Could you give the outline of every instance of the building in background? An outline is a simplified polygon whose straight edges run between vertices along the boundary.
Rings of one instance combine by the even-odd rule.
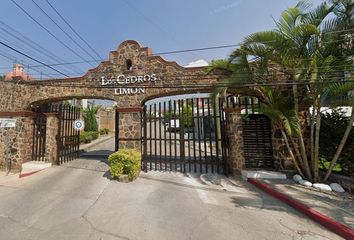
[[[30,74],[25,73],[23,65],[21,64],[16,63],[13,67],[13,70],[6,74],[5,79],[3,80],[8,81],[17,80],[30,81],[34,79],[29,75]]]

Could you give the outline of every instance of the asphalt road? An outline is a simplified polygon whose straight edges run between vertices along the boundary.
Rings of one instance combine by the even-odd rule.
[[[234,192],[223,191],[201,186],[196,180],[180,174],[155,172],[144,174],[134,182],[126,184],[111,180],[105,160],[85,159],[79,159],[69,163],[48,169],[28,177],[19,179],[14,176],[10,177],[0,176],[0,239],[8,240],[17,239],[34,239],[38,240],[45,239],[92,240],[105,239],[149,239],[153,240],[216,239],[220,240],[240,239],[244,240],[251,239],[341,239],[336,235],[332,233],[278,201],[264,194],[246,183],[240,183]],[[104,144],[96,149],[105,148]]]

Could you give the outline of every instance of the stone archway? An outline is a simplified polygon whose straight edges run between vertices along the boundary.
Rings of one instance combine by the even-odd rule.
[[[120,140],[116,148],[133,147],[140,149],[141,145],[141,115],[143,102],[157,97],[190,93],[212,92],[217,84],[222,83],[222,79],[217,73],[205,75],[205,67],[184,68],[175,62],[166,61],[162,57],[153,55],[151,49],[139,45],[136,41],[129,40],[120,44],[117,49],[109,53],[109,60],[101,62],[96,68],[89,70],[84,76],[72,78],[37,81],[0,81],[0,118],[9,118],[16,121],[16,127],[9,129],[0,128],[0,165],[4,164],[5,152],[13,163],[13,167],[19,168],[23,162],[31,161],[31,154],[34,119],[37,115],[32,110],[33,106],[51,101],[58,101],[70,98],[82,99],[87,98],[109,99],[117,102],[117,112],[118,116],[116,120],[119,124],[117,131]],[[234,107],[234,109],[224,109],[227,121],[227,136],[231,147],[228,156],[228,163],[232,173],[244,169],[244,158],[241,119],[239,109]],[[273,142],[273,149],[283,145],[281,141]],[[55,141],[55,131],[53,127],[50,138]],[[9,138],[7,145],[3,142]],[[282,161],[276,157],[277,162]]]
[[[53,101],[59,101],[71,98],[81,99],[88,98],[109,99],[117,102],[117,113],[119,113],[119,134],[124,137],[117,148],[128,147],[126,146],[140,148],[141,130],[141,120],[139,116],[142,110],[141,104],[148,99],[164,95],[172,95],[193,92],[201,92],[210,91],[212,85],[222,82],[218,75],[205,75],[203,67],[185,68],[174,62],[169,62],[158,56],[153,55],[151,49],[139,45],[136,41],[129,40],[120,44],[115,51],[110,52],[108,61],[101,62],[97,67],[88,71],[84,76],[73,78],[26,82],[22,81],[0,82],[0,117],[15,119],[17,124],[15,129],[7,131],[1,130],[0,139],[0,156],[4,156],[6,147],[3,143],[4,136],[10,134],[12,148],[11,155],[15,167],[19,167],[22,162],[31,161],[31,150],[32,144],[30,140],[33,134],[33,121],[35,114],[32,110],[33,106]]]

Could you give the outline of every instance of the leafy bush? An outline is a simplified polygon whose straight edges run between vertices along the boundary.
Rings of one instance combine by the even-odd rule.
[[[320,136],[320,149],[321,157],[326,159],[327,161],[331,160],[335,153],[347,126],[348,121],[348,117],[344,116],[343,112],[335,110],[330,114],[328,113],[322,114]],[[353,161],[354,151],[354,131],[352,130],[349,136],[341,154],[338,160],[339,165],[337,169],[341,174],[350,175],[354,175],[354,165]]]
[[[92,131],[90,132],[80,132],[80,143],[89,143],[94,140],[98,138],[99,135],[98,132],[94,132]]]
[[[104,135],[109,133],[109,129],[105,128],[101,129],[100,130],[100,135]]]
[[[108,159],[110,164],[110,172],[113,178],[118,178],[122,175],[128,175],[129,179],[131,180],[135,179],[138,175],[140,171],[141,167],[141,152],[136,149],[122,149],[110,155]]]
[[[90,132],[92,131],[97,132],[98,130],[98,124],[96,118],[97,113],[101,106],[89,106],[88,108],[83,110],[84,116],[85,127],[85,131]]]

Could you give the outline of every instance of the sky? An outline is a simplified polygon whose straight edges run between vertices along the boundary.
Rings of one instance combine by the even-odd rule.
[[[282,11],[296,4],[296,0],[168,0],[74,0],[1,0],[0,31],[0,41],[46,64],[66,63],[90,60],[94,62],[52,67],[69,76],[81,76],[89,69],[98,65],[98,60],[108,58],[110,51],[115,50],[122,41],[129,39],[136,40],[143,46],[152,48],[153,53],[235,44],[239,43],[249,34],[274,28],[274,19],[278,19]],[[0,74],[4,74],[12,69],[12,65],[16,61],[24,64],[30,75],[36,78],[55,78],[63,77],[58,73],[45,67],[35,67],[39,64],[20,55],[0,44]],[[231,53],[232,48],[164,55],[165,60],[175,61],[183,66],[189,65],[194,66],[207,63],[213,59],[226,58]],[[48,1],[94,50],[92,50],[74,34],[50,6]],[[70,36],[79,44],[77,45],[66,35],[34,4],[36,3]],[[14,2],[15,2],[59,40],[57,40],[26,15]],[[30,47],[22,41],[30,41]],[[316,0],[315,5],[322,1]]]

